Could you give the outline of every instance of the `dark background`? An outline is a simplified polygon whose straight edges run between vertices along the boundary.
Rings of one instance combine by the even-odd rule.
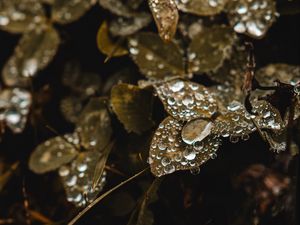
[[[255,216],[255,210],[247,205],[249,198],[242,189],[233,189],[233,179],[250,165],[259,163],[273,168],[279,157],[269,151],[267,146],[257,134],[252,134],[250,140],[233,145],[224,140],[223,145],[220,149],[217,159],[211,161],[202,167],[199,175],[192,175],[188,172],[178,172],[165,178],[159,191],[159,200],[151,206],[155,216],[155,225],[226,225],[243,224],[248,225]],[[30,207],[54,221],[60,221],[63,225],[78,212],[73,206],[65,201],[64,192],[55,172],[40,176],[34,174],[27,169],[27,161],[30,154],[36,145],[54,134],[41,125],[37,128],[29,125],[22,134],[14,135],[7,129],[0,144],[0,159],[10,163],[20,161],[20,166],[0,195],[0,218],[14,218],[18,220],[17,224],[24,222],[24,215],[22,186],[26,188]],[[103,10],[99,6],[95,6],[78,21],[66,26],[55,25],[59,31],[62,41],[60,48],[56,56],[46,69],[40,72],[34,80],[33,85],[35,92],[48,83],[50,87],[50,100],[43,108],[43,115],[48,123],[60,133],[64,133],[73,130],[73,125],[64,120],[59,110],[59,100],[67,93],[61,82],[61,76],[65,62],[75,58],[81,63],[83,70],[97,73],[105,80],[112,74],[126,67],[137,68],[127,56],[113,59],[107,64],[103,63],[105,56],[100,53],[96,44],[96,35],[99,27],[103,20],[111,15]],[[283,15],[274,24],[264,39],[254,41],[256,59],[258,68],[271,63],[277,63],[300,64],[300,33],[299,24],[300,14],[295,15]],[[128,202],[123,202],[121,198],[115,197],[121,192],[127,192],[135,199],[142,195],[141,185],[149,182],[153,179],[151,175],[146,175],[123,187],[93,209],[81,219],[81,224],[99,224],[110,225],[126,224],[130,214],[118,216],[111,202],[120,207],[120,211],[127,207]],[[287,205],[287,209],[272,218],[271,211],[260,217],[260,224],[269,225],[294,225],[295,208]],[[12,35],[0,30],[0,70],[12,53],[21,35]],[[128,135],[116,121],[114,121],[115,129],[119,129],[116,135],[119,141],[119,146],[139,146],[143,145],[143,141],[147,142],[148,133],[141,137],[132,134]],[[285,171],[280,167],[276,167],[277,172],[293,177],[297,171],[296,158],[290,162],[289,170]],[[109,174],[106,190],[119,183],[124,178],[114,174]],[[117,157],[112,156],[112,161],[116,160],[125,171],[128,176],[135,170],[130,164],[124,166]],[[192,206],[186,207],[184,203],[188,198]],[[295,191],[289,193],[295,201]],[[33,224],[40,224],[34,220]],[[138,138],[140,142],[135,142]],[[243,222],[238,222],[238,218]],[[122,151],[122,147],[118,150]]]

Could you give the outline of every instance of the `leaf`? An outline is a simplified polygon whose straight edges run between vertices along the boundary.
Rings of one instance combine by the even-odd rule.
[[[43,69],[50,63],[57,51],[60,41],[59,35],[53,27],[43,24],[36,29],[30,29],[25,32],[14,51],[13,55],[9,59],[5,65],[2,72],[3,79],[6,85],[11,86],[28,86],[28,78],[35,76],[37,72]]]
[[[274,0],[264,0],[266,1],[256,0],[251,1],[245,0],[241,0],[237,1],[229,1],[226,7],[227,9],[227,14],[229,21],[235,32],[239,33],[243,33],[253,38],[258,38],[256,39],[262,38],[266,35],[267,31],[272,24],[275,20],[277,14]]]
[[[112,134],[112,130],[110,117],[105,99],[99,97],[96,98],[92,98],[82,111],[78,120],[76,130],[80,137],[81,145],[87,150],[94,149],[98,151],[102,151],[107,145],[110,141]]]
[[[120,47],[120,43],[113,43],[109,36],[109,32],[107,23],[105,20],[101,25],[98,31],[97,36],[97,45],[99,50],[104,54],[110,57],[115,57],[122,56],[128,54],[128,51],[121,46]]]
[[[209,16],[217,14],[221,12],[224,8],[228,0],[194,0],[188,1],[180,0],[176,0],[176,3],[178,7],[178,9],[184,12],[195,14],[201,16]]]
[[[149,6],[154,18],[160,37],[165,41],[171,41],[176,32],[179,16],[177,7],[174,0],[148,0]]]
[[[193,145],[187,145],[181,138],[181,132],[184,124],[176,120],[171,117],[167,117],[164,121],[162,121],[155,133],[151,145],[148,159],[151,169],[151,171],[154,175],[159,177],[168,174],[172,173],[178,170],[185,170],[192,169],[201,165],[210,159],[216,157],[216,152],[220,144],[220,140],[215,136],[211,135],[206,138],[201,142],[197,142]]]
[[[78,118],[84,107],[84,103],[83,105],[84,99],[81,97],[83,96],[71,95],[73,96],[68,96],[63,98],[60,103],[60,110],[67,121],[74,123],[78,122]]]
[[[148,171],[149,168],[147,168],[139,172],[125,180],[120,183],[104,193],[98,197],[85,208],[76,215],[68,224],[69,225],[73,225],[81,218],[91,209],[100,202],[106,197],[116,190],[123,186],[124,185],[138,177],[147,171]]]
[[[138,34],[129,39],[129,49],[130,55],[134,61],[138,66],[142,74],[144,74],[147,78],[152,79],[163,79],[168,77],[181,76],[185,76],[184,63],[183,56],[178,46],[172,42],[168,43],[164,43],[159,37],[158,35],[151,33],[138,33]]]
[[[62,24],[67,24],[73,22],[77,20],[87,12],[96,2],[96,0],[54,0],[52,4],[52,13],[51,18],[56,22]]]
[[[15,133],[19,133],[22,132],[25,127],[27,121],[27,117],[29,113],[32,102],[32,97],[30,93],[23,89],[15,88],[13,89],[5,89],[0,91],[0,122],[4,121],[7,126]]]
[[[224,60],[230,56],[231,50],[236,37],[230,28],[225,26],[215,26],[213,27],[206,27],[194,37],[190,44],[188,48],[188,67],[190,72],[195,73],[203,73],[218,70],[223,64]]]
[[[145,90],[141,89],[136,86],[128,84],[118,84],[113,87],[111,91],[111,103],[113,110],[128,132],[134,132],[140,134],[145,131],[151,128],[154,124],[151,118],[152,110],[152,97],[151,93]]]
[[[133,34],[145,27],[151,22],[151,16],[147,13],[138,13],[133,17],[128,18],[124,17],[125,18],[120,17],[110,22],[109,30],[112,35],[117,36],[128,36]]]
[[[122,2],[122,0],[99,0],[99,3],[101,7],[108,10],[112,13],[117,15],[120,16],[128,18],[134,17],[135,15],[134,11],[127,5]]]
[[[286,64],[278,63],[276,64],[270,64],[260,69],[256,72],[255,77],[262,86],[274,86],[276,80],[280,80],[281,82],[293,85],[296,85],[300,80],[300,66]]]
[[[110,197],[106,204],[110,210],[110,214],[115,217],[117,216],[118,217],[125,216],[127,215],[132,211],[136,204],[136,200],[133,197],[129,192],[120,190],[121,191],[119,191],[111,196]]]
[[[171,116],[178,120],[183,121],[187,121],[201,117],[202,118],[210,118],[217,110],[217,102],[210,93],[208,89],[201,85],[193,82],[178,79],[165,82],[160,85],[155,86],[156,91],[166,110]]]
[[[223,111],[222,114],[215,119],[213,128],[212,129],[212,133],[225,137],[230,137],[230,141],[234,143],[238,142],[240,137],[244,140],[248,140],[249,138],[249,134],[255,131],[257,129],[256,128],[253,123],[252,119],[256,118],[255,117],[247,112],[244,106],[244,105],[237,101],[233,101],[228,105],[226,111]]]
[[[208,120],[202,119],[197,119],[190,121],[185,124],[181,132],[181,136],[183,141],[188,144],[190,145],[196,142],[200,142],[209,135],[210,135],[213,125],[213,122]]]
[[[3,0],[5,1],[1,1],[0,8],[0,29],[13,33],[22,33],[26,31],[30,26],[34,26],[33,23],[39,21],[43,20],[44,14],[43,8],[39,1],[33,0],[7,0],[9,1]]]
[[[153,202],[161,183],[162,179],[160,178],[155,178],[153,182],[139,201],[138,205],[137,206],[131,215],[127,225],[152,225],[154,221],[154,217],[152,212],[149,210],[148,206]]]
[[[52,138],[37,146],[37,147],[33,152],[30,157],[29,162],[29,168],[34,172],[40,174],[48,172],[57,169],[63,165],[72,161],[78,154],[78,150],[77,152],[76,145],[79,149],[79,141],[78,137],[74,134],[68,134],[63,137],[59,137]]]
[[[92,189],[96,189],[96,188],[99,184],[104,172],[104,167],[105,169],[106,162],[111,151],[113,147],[114,143],[111,143],[107,146],[106,146],[98,160],[98,162],[96,164],[93,177],[92,185]]]
[[[67,196],[68,201],[71,202],[77,206],[80,207],[84,206],[94,200],[102,189],[106,181],[106,172],[102,173],[101,179],[95,188],[91,188],[93,180],[94,172],[98,161],[102,153],[95,151],[87,151],[85,152],[81,152],[74,161],[73,161],[68,165],[61,166],[59,170],[59,174],[62,180]]]
[[[73,61],[71,61],[65,65],[64,71],[62,77],[62,83],[66,86],[70,88],[74,92],[79,95],[83,97],[89,97],[93,95],[94,95],[101,90],[101,88],[102,82],[100,77],[99,74],[86,72],[81,69],[79,62]]]

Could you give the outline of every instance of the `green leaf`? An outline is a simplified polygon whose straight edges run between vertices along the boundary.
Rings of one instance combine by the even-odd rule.
[[[60,40],[59,36],[57,32],[54,28],[50,26],[45,24],[41,24],[38,28],[32,28],[27,30],[22,37],[19,42],[15,49],[13,54],[5,65],[2,72],[3,79],[6,85],[11,86],[28,86],[28,79],[36,75],[39,71],[43,69],[50,63],[57,51],[59,46]]]
[[[181,76],[181,77],[185,75],[184,63],[183,56],[179,47],[175,43],[171,42],[167,43],[163,42],[161,38],[157,35],[152,33],[138,33],[138,34],[129,39],[129,49],[131,57],[138,66],[142,74],[144,74],[147,78],[152,79],[163,79],[168,77]]]
[[[211,27],[204,27],[201,32],[196,35],[191,42],[188,48],[188,67],[190,72],[195,73],[204,73],[218,70],[223,64],[224,60],[230,56],[231,50],[236,37],[230,28],[225,26],[215,26]]]
[[[151,118],[152,110],[152,94],[146,90],[141,89],[136,86],[128,84],[118,84],[113,87],[111,93],[111,103],[113,110],[128,132],[134,132],[139,134],[151,128],[154,124]]]
[[[177,5],[179,10],[180,10],[184,12],[195,14],[201,16],[209,16],[217,14],[221,12],[224,8],[228,0],[192,0],[188,1],[176,0]]]
[[[155,22],[157,26],[160,37],[165,41],[171,41],[176,32],[179,16],[178,10],[177,8],[174,0],[148,0],[149,6],[154,18]]]

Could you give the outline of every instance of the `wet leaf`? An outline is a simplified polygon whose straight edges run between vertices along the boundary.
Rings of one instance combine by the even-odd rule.
[[[33,0],[11,0],[7,1],[1,1],[0,8],[0,28],[9,32],[16,33],[22,33],[27,30],[29,26],[34,26],[32,23],[37,22],[42,20],[44,16],[43,8],[39,1]]]
[[[186,123],[183,128],[181,133],[181,137],[184,142],[190,145],[196,142],[200,142],[209,135],[210,135],[213,125],[213,122],[209,120],[201,119],[196,119]]]
[[[105,9],[109,10],[110,12],[119,16],[125,17],[127,18],[134,17],[135,14],[133,10],[129,7],[121,0],[99,0],[99,5]]]
[[[149,6],[154,18],[160,36],[164,41],[168,41],[172,40],[172,39],[175,34],[177,29],[177,25],[179,17],[178,10],[174,0],[148,0]]]
[[[108,26],[106,21],[104,21],[101,25],[98,31],[97,36],[97,45],[99,50],[104,54],[110,57],[115,57],[122,56],[128,54],[128,51],[121,46],[120,43],[114,43],[111,39],[109,35],[109,33]]]
[[[137,206],[131,215],[127,225],[152,225],[154,221],[154,217],[148,206],[154,201],[156,196],[157,196],[157,192],[160,186],[162,179],[163,178],[155,178],[153,182],[139,201],[138,205]]]
[[[73,22],[77,20],[87,12],[96,2],[96,0],[54,0],[52,4],[52,14],[51,16],[53,20],[54,21],[61,24],[67,24]]]
[[[279,63],[277,64],[270,64],[260,69],[255,73],[255,77],[262,86],[276,86],[275,82],[276,80],[280,80],[281,82],[293,85],[296,85],[299,81],[300,83],[300,66],[284,64]]]
[[[274,0],[255,0],[251,1],[245,0],[240,0],[236,1],[229,1],[226,7],[227,9],[227,13],[229,21],[234,30],[238,33],[243,33],[248,35],[254,38],[263,38],[267,32],[269,28],[275,20],[277,14]]]
[[[57,32],[53,27],[43,24],[37,29],[30,29],[25,32],[14,51],[13,55],[9,59],[5,65],[2,72],[3,79],[7,86],[28,86],[28,78],[35,76],[37,72],[43,69],[50,63],[57,51],[60,41],[59,36]]]
[[[151,93],[145,90],[141,89],[136,86],[128,84],[118,84],[113,87],[111,93],[111,103],[113,110],[128,132],[134,132],[139,134],[151,128],[154,124],[151,118],[152,110],[152,97]]]
[[[135,33],[141,29],[147,26],[151,21],[151,16],[147,13],[139,13],[132,17],[128,18],[124,17],[120,17],[116,19],[111,21],[109,25],[109,30],[112,35],[117,36],[128,36]]]
[[[182,12],[192,13],[201,16],[209,16],[217,14],[221,12],[224,8],[228,0],[181,0],[176,0],[177,5],[179,10],[184,11]]]
[[[79,207],[83,207],[94,200],[102,189],[106,181],[106,172],[103,173],[101,178],[99,182],[96,187],[92,190],[92,185],[95,168],[98,161],[101,156],[101,153],[94,151],[89,151],[85,152],[81,152],[74,161],[67,165],[63,165],[59,170],[59,176],[61,177],[66,193],[68,201],[74,204]]]
[[[15,133],[19,133],[22,132],[25,127],[32,102],[32,98],[30,93],[23,89],[16,88],[12,89],[8,89],[0,90],[0,122],[4,121],[7,126]]]
[[[197,118],[210,118],[217,110],[217,103],[210,93],[208,89],[201,85],[193,82],[180,80],[178,79],[163,83],[160,85],[155,86],[158,96],[164,105],[166,111],[173,117],[178,120],[183,121],[188,121]]]
[[[149,162],[151,169],[152,173],[156,176],[161,176],[172,173],[178,170],[185,170],[192,169],[198,167],[204,163],[211,158],[216,158],[216,152],[220,144],[220,140],[216,137],[212,135],[209,136],[200,142],[195,142],[194,145],[187,145],[181,138],[181,132],[184,124],[176,120],[171,117],[167,117],[164,121],[162,121],[155,133],[151,145],[149,155]]]
[[[77,134],[68,134],[63,137],[56,137],[52,138],[37,146],[37,147],[33,152],[30,157],[29,162],[29,168],[36,173],[40,174],[48,172],[57,169],[63,165],[73,160],[78,154],[76,147],[79,148],[79,140]]]
[[[60,103],[60,110],[62,113],[65,119],[70,122],[75,123],[78,121],[78,118],[84,107],[84,103],[83,105],[84,100],[81,96],[71,95],[73,96],[68,96],[62,99]]]
[[[142,74],[144,74],[147,78],[152,79],[163,79],[168,77],[177,76],[184,76],[185,73],[183,57],[178,46],[172,42],[168,43],[164,43],[159,37],[158,35],[151,33],[140,33],[129,39],[129,49],[131,57],[138,66]]]
[[[94,149],[100,151],[104,149],[110,141],[112,133],[111,122],[110,117],[105,99],[100,97],[92,98],[86,106],[80,115],[77,125],[76,130],[80,136],[81,144],[85,149],[89,150]]]
[[[215,26],[213,27],[206,27],[194,37],[189,46],[188,51],[188,62],[189,71],[195,73],[203,73],[217,70],[222,66],[225,59],[229,57],[231,52],[232,46],[236,38],[234,34],[230,28],[225,26]]]

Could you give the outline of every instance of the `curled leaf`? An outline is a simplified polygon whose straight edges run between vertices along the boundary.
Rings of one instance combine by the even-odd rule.
[[[49,64],[56,53],[60,42],[59,36],[56,30],[52,27],[45,24],[43,24],[36,29],[30,29],[25,32],[14,51],[14,54],[10,57],[8,61],[5,65],[2,72],[3,79],[7,86],[28,86],[28,78],[35,76],[37,72],[45,68]]]
[[[134,17],[135,14],[133,10],[120,0],[99,0],[99,5],[105,9],[109,10],[110,12],[119,16],[125,17],[127,18]]]
[[[113,87],[111,93],[111,103],[113,110],[116,114],[118,118],[123,124],[128,132],[142,133],[152,127],[154,123],[151,118],[152,108],[152,97],[151,93],[146,90],[141,89],[136,86],[128,84],[118,84]]]
[[[230,28],[225,26],[215,26],[213,27],[209,27],[203,28],[201,32],[196,35],[191,42],[188,49],[188,63],[189,71],[195,73],[203,73],[218,70],[223,64],[224,60],[230,56],[231,50],[236,37]]]
[[[213,158],[216,156],[216,152],[220,144],[220,140],[215,136],[211,135],[207,137],[201,142],[195,142],[194,145],[187,145],[181,138],[181,132],[184,124],[176,120],[171,117],[167,117],[164,121],[162,121],[155,133],[151,145],[149,155],[149,162],[151,169],[152,173],[156,176],[161,176],[172,173],[178,170],[185,170],[192,169],[201,165],[211,158]]]
[[[176,32],[177,26],[177,25],[179,17],[178,10],[174,0],[148,0],[149,5],[158,29],[160,37],[165,41],[171,41]]]
[[[168,82],[165,82],[160,85],[155,86],[158,96],[164,105],[166,111],[173,117],[178,120],[183,121],[187,121],[201,117],[204,118],[210,118],[217,110],[217,103],[210,93],[208,89],[201,85],[193,82],[180,80],[178,79],[176,80],[172,80]]]
[[[201,16],[209,16],[217,14],[221,12],[224,8],[228,0],[176,0],[177,5],[179,10],[183,11],[184,12],[192,13]]]
[[[165,43],[160,39],[158,35],[151,33],[138,33],[138,34],[129,39],[129,51],[131,56],[134,61],[138,66],[140,70],[147,78],[152,79],[163,79],[168,77],[177,76],[184,76],[185,73],[183,56],[180,51],[179,47],[173,42]]]
[[[36,173],[42,174],[57,169],[63,165],[70,162],[77,156],[78,152],[76,148],[79,144],[79,137],[74,134],[68,134],[63,137],[65,138],[59,137],[52,138],[37,146],[37,147],[33,152],[30,157],[29,162],[29,168]]]
[[[121,46],[120,47],[120,43],[113,43],[113,42],[110,37],[109,34],[108,26],[106,21],[104,21],[101,25],[98,31],[97,36],[97,45],[99,50],[104,54],[110,57],[115,57],[122,56],[128,54],[128,51]]]

